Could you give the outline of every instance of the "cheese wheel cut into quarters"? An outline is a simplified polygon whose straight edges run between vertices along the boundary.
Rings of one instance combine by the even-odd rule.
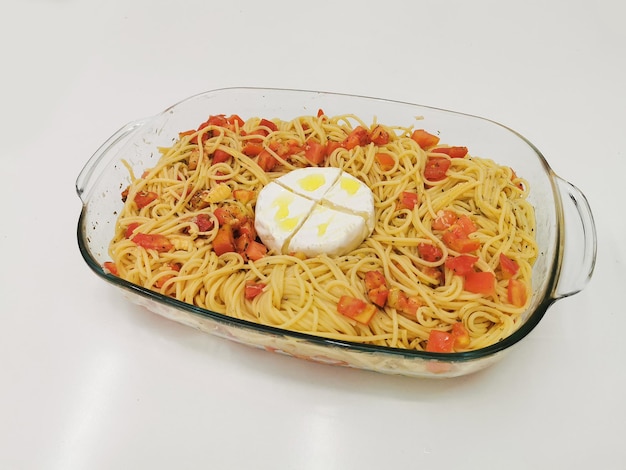
[[[255,228],[260,238],[268,248],[282,254],[301,253],[311,257],[321,254],[332,256],[340,256],[357,248],[373,231],[375,224],[374,200],[372,192],[363,182],[338,168],[327,168],[309,167],[292,171],[265,186],[258,195],[255,212]]]

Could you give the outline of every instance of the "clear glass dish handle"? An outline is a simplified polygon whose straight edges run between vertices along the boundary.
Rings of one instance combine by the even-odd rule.
[[[595,224],[590,206],[584,194],[576,187],[560,177],[555,177],[562,199],[564,223],[564,247],[559,280],[554,295],[555,300],[579,293],[591,279],[595,265],[597,250],[597,236]]]
[[[111,161],[117,155],[116,148],[120,148],[141,128],[145,125],[146,120],[138,120],[127,124],[121,128],[116,132],[99,147],[85,165],[79,174],[76,180],[76,192],[81,199],[85,204],[89,199],[89,195],[97,180],[104,172],[104,170]]]

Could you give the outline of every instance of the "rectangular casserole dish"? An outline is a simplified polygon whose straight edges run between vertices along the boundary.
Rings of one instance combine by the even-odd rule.
[[[350,95],[310,91],[254,88],[227,88],[199,94],[173,105],[158,115],[128,123],[107,140],[88,161],[76,180],[76,190],[83,203],[78,225],[78,244],[83,258],[97,275],[120,289],[128,299],[172,320],[236,342],[312,361],[417,377],[455,377],[475,372],[492,364],[532,331],[555,300],[580,292],[591,277],[595,265],[596,249],[595,225],[589,204],[581,191],[554,173],[538,149],[516,132],[493,121],[465,114],[395,101]],[[355,114],[366,122],[376,120],[387,125],[405,126],[420,117],[420,126],[437,132],[443,142],[458,142],[470,148],[473,155],[492,159],[501,165],[509,165],[531,185],[529,200],[535,209],[537,242],[541,250],[533,268],[533,291],[530,304],[518,329],[504,340],[485,348],[459,353],[429,353],[331,340],[243,321],[178,301],[111,275],[102,266],[108,258],[108,245],[114,234],[117,215],[123,204],[119,194],[129,183],[128,169],[120,161],[126,160],[136,174],[153,165],[161,156],[157,148],[171,146],[180,131],[194,128],[212,114],[237,114],[243,117],[263,116],[288,120],[304,114],[315,114],[320,107],[330,114]]]

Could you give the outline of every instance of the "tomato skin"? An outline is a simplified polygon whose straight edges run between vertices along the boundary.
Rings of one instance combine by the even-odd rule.
[[[403,209],[413,210],[418,201],[418,196],[415,192],[405,191],[401,193],[398,208]]]
[[[470,343],[470,337],[469,333],[465,327],[462,322],[458,322],[453,325],[452,329],[452,333],[455,338],[454,345],[455,349],[460,349],[467,348]]]
[[[242,149],[242,153],[250,157],[258,156],[260,153],[264,151],[264,146],[260,143],[247,141],[244,145]]]
[[[264,150],[257,156],[257,163],[262,170],[266,172],[272,171],[276,167],[279,162],[269,151]]]
[[[111,273],[112,275],[119,276],[119,272],[117,268],[116,264],[110,261],[108,261],[103,263],[103,267]]]
[[[214,164],[219,163],[228,162],[232,157],[229,153],[225,151],[217,148],[213,154],[212,160]]]
[[[465,277],[464,288],[466,291],[478,294],[491,295],[495,294],[495,277],[493,273],[489,272],[470,272]]]
[[[384,276],[380,271],[375,270],[366,272],[365,277],[365,285],[368,297],[373,304],[383,308],[386,303],[389,293],[386,280]]]
[[[248,220],[247,216],[240,210],[240,208],[233,204],[219,207],[214,210],[214,214],[217,219],[220,226],[225,225],[229,225],[233,228],[238,229]]]
[[[244,204],[246,204],[249,202],[253,201],[255,199],[256,195],[255,191],[242,189],[235,189],[232,193],[233,197],[238,201]]]
[[[503,276],[505,279],[509,279],[515,276],[519,270],[519,265],[516,261],[501,253],[499,256],[499,261]]]
[[[305,153],[305,157],[311,164],[318,165],[323,162],[326,156],[326,150],[323,145],[319,142],[313,139],[308,139],[305,144],[305,148],[304,149]]]
[[[437,217],[433,220],[432,225],[433,230],[444,230],[448,228],[454,224],[458,220],[458,216],[453,212],[449,210],[443,210],[438,212]]]
[[[131,240],[136,244],[141,247],[145,249],[151,249],[155,250],[159,252],[165,252],[169,251],[174,248],[174,247],[167,237],[163,235],[159,234],[153,234],[137,233],[132,236]]]
[[[430,152],[435,153],[443,154],[447,155],[452,158],[463,158],[467,155],[468,151],[467,147],[455,146],[445,147],[431,149]]]
[[[443,251],[435,245],[430,243],[420,243],[417,247],[417,251],[421,258],[428,262],[436,262],[442,259],[443,255]]]
[[[384,153],[378,153],[375,155],[375,159],[379,166],[382,171],[388,171],[392,169],[395,165],[395,160],[390,154]]]
[[[422,149],[426,149],[433,146],[437,145],[440,141],[439,137],[436,136],[422,129],[418,129],[413,132],[410,138],[416,142]]]
[[[271,131],[276,132],[278,129],[277,125],[274,122],[264,118],[263,117],[260,121],[259,126],[261,126],[269,128]]]
[[[245,254],[247,258],[253,261],[256,261],[262,258],[267,254],[267,250],[266,246],[259,242],[252,240],[248,245],[245,251]]]
[[[366,324],[371,320],[376,311],[376,307],[374,305],[368,304],[364,301],[360,299],[346,295],[343,295],[339,300],[337,307],[337,312],[343,315],[353,319],[361,323]]]
[[[424,177],[427,181],[434,182],[440,181],[446,178],[448,169],[451,165],[450,159],[443,157],[428,157],[425,164],[424,173]]]
[[[453,352],[455,339],[454,335],[450,332],[439,330],[431,330],[427,343],[425,350],[429,352],[448,353]]]
[[[135,196],[133,200],[139,209],[145,207],[152,202],[158,198],[158,194],[154,192],[150,191],[139,191]]]
[[[456,348],[461,349],[466,348],[470,343],[470,336],[463,323],[459,322],[453,324],[450,331],[436,330],[431,330],[425,351],[443,353],[452,353]]]
[[[213,220],[209,216],[209,214],[201,213],[193,217],[192,221],[197,225],[200,232],[208,232],[213,228],[214,224]]]
[[[341,142],[333,141],[330,140],[326,143],[325,148],[325,153],[326,157],[327,157],[331,156],[334,151],[339,148],[343,148]]]
[[[365,273],[365,285],[368,290],[376,288],[383,286],[386,286],[386,280],[384,276],[381,272],[377,270],[372,270],[374,271],[369,271]]]
[[[389,142],[390,138],[389,139],[389,134],[382,126],[378,125],[370,132],[370,140],[375,144],[380,146],[385,145]]]
[[[263,283],[257,283],[253,281],[246,281],[244,292],[245,297],[247,300],[251,300],[261,294],[267,285]]]
[[[215,253],[219,256],[226,253],[236,251],[234,235],[232,226],[229,224],[225,224],[220,226],[215,237],[213,241],[213,249]]]
[[[459,225],[455,224],[449,228],[443,233],[442,238],[447,247],[459,253],[468,253],[477,250],[480,246],[480,241],[468,238],[467,234]]]
[[[370,143],[369,132],[363,126],[358,126],[353,129],[343,142],[342,146],[348,150],[350,150],[358,146],[364,146]]]
[[[459,217],[456,223],[465,234],[468,235],[477,231],[477,228],[469,216],[465,215],[464,215],[460,217]]]
[[[478,257],[467,255],[461,255],[454,257],[449,257],[446,259],[445,266],[454,272],[454,274],[461,276],[465,276],[473,271],[474,264],[478,261]]]
[[[507,289],[507,296],[509,303],[517,307],[521,307],[525,305],[527,300],[527,293],[525,284],[521,281],[516,279],[509,279]]]
[[[133,233],[141,224],[137,222],[133,222],[127,226],[125,233],[125,238],[130,239]]]
[[[401,314],[414,318],[417,313],[417,311],[421,305],[420,301],[414,297],[408,297],[405,292],[401,291],[397,288],[391,288],[388,295],[387,302],[389,306],[396,309]]]

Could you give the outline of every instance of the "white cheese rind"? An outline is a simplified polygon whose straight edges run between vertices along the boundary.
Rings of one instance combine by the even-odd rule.
[[[283,254],[299,252],[311,257],[321,254],[332,256],[340,256],[355,249],[372,233],[375,223],[374,200],[371,190],[358,179],[337,168],[325,168],[311,167],[293,171],[266,185],[259,193],[256,204],[255,227],[260,238],[269,249]]]
[[[292,238],[289,243],[288,252],[299,252],[311,257],[322,253],[331,256],[339,256],[357,248],[369,233],[364,217],[357,215],[342,212],[317,204],[313,211]]]
[[[342,173],[342,169],[331,167],[308,167],[294,170],[279,178],[276,182],[297,194],[311,199],[315,201],[320,201],[336,182]]]
[[[259,236],[268,249],[283,253],[289,239],[299,228],[313,209],[315,202],[293,193],[276,183],[271,182],[259,192],[256,204],[255,215],[255,228]]]
[[[371,190],[365,184],[355,177],[345,172],[343,172],[336,182],[325,195],[323,199],[323,203],[346,212],[357,214],[364,218],[369,231],[368,235],[372,232],[375,226],[375,219],[374,198]]]

